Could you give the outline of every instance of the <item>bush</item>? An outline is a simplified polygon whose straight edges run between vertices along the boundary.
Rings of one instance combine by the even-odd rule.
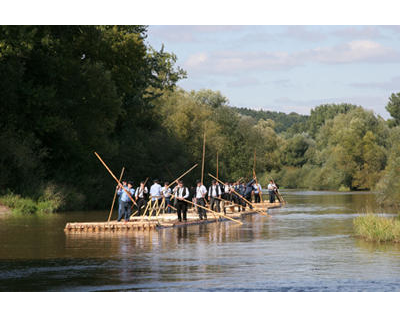
[[[353,224],[356,235],[364,238],[367,240],[372,241],[385,242],[387,241],[400,242],[400,220],[398,219],[388,218],[371,214],[366,215],[357,217],[353,220]]]
[[[54,212],[60,208],[61,204],[61,200],[55,196],[42,196],[37,200],[20,196],[9,191],[8,193],[0,197],[0,202],[4,205],[10,208],[14,213],[25,214],[46,213],[50,213]]]

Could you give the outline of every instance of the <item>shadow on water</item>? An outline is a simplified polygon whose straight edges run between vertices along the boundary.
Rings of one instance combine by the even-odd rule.
[[[227,221],[206,225],[192,226],[148,232],[80,233],[66,234],[62,231],[67,221],[91,221],[105,218],[108,212],[76,212],[37,217],[33,216],[21,217],[9,216],[0,218],[0,290],[5,291],[396,291],[400,290],[400,246],[391,244],[373,244],[353,237],[352,221],[354,217],[368,209],[376,206],[373,194],[362,193],[311,192],[289,191],[284,193],[288,204],[284,208],[271,210],[271,218],[259,215],[246,216],[242,226]]]

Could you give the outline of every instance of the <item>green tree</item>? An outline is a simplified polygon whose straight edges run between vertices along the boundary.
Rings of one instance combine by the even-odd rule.
[[[222,95],[220,91],[215,91],[208,89],[202,89],[198,91],[191,91],[191,94],[195,100],[201,104],[205,104],[208,105],[213,108],[217,108],[221,106],[227,106],[229,103],[228,99],[224,96]]]
[[[386,109],[389,113],[393,119],[389,121],[390,126],[396,126],[400,125],[400,93],[392,93],[389,99],[389,101],[386,107]]]

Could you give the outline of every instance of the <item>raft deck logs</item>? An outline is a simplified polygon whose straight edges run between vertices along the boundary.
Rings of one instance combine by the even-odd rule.
[[[146,231],[160,229],[164,228],[179,227],[212,223],[219,221],[227,221],[229,220],[207,212],[208,216],[207,220],[199,220],[199,216],[193,207],[187,214],[187,221],[178,222],[176,213],[168,214],[160,214],[157,216],[145,216],[144,218],[141,216],[131,216],[130,221],[126,222],[125,221],[93,222],[83,222],[67,223],[65,227],[64,231],[68,233],[91,232],[104,232],[127,231]],[[246,215],[259,214],[260,210],[265,211],[269,209],[278,208],[286,203],[279,203],[281,202],[269,203],[265,201],[255,205],[257,210],[248,208],[244,211],[238,213],[238,207],[234,206],[226,206],[227,213],[231,218],[238,219]]]

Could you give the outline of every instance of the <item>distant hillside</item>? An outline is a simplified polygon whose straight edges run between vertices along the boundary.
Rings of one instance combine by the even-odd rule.
[[[281,112],[268,111],[260,110],[256,110],[245,108],[240,108],[234,107],[232,108],[240,114],[249,116],[255,118],[257,121],[261,119],[265,120],[270,119],[276,122],[275,130],[277,133],[286,132],[296,133],[301,132],[306,130],[309,117],[308,115],[301,115],[297,113],[293,112],[288,114]]]

